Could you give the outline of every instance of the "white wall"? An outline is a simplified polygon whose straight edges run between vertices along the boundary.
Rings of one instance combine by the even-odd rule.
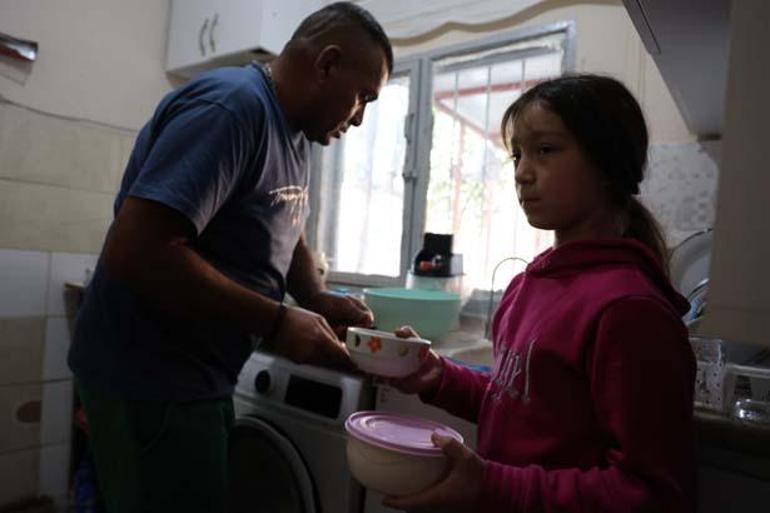
[[[46,0],[6,0],[0,4],[0,31],[16,37],[37,41],[39,45],[38,59],[29,65],[0,55],[0,162],[0,249],[10,249],[98,253],[112,214],[111,205],[136,132],[151,114],[159,99],[171,86],[163,70],[168,8],[168,1],[73,0],[65,2]]]
[[[86,268],[92,268],[112,216],[112,202],[136,134],[170,84],[163,70],[168,9],[167,0],[3,0],[0,4],[0,32],[39,43],[39,57],[28,65],[0,55],[0,506],[25,496],[50,495],[62,507],[68,488],[73,382],[66,364],[72,306],[64,305],[64,281],[83,282]]]
[[[69,0],[65,1],[43,0],[4,0],[0,5],[0,32],[39,43],[39,58],[26,73],[11,67],[7,58],[0,61],[0,94],[13,101],[53,113],[86,118],[137,130],[146,120],[159,98],[170,86],[162,69],[165,53],[168,2],[164,0]]]

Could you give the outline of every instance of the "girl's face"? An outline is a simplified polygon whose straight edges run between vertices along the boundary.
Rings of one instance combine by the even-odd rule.
[[[514,120],[512,143],[512,155],[514,163],[518,198],[530,224],[536,228],[554,230],[556,245],[574,240],[620,236],[617,218],[611,205],[609,188],[603,181],[599,171],[586,155],[581,147],[559,117],[540,102],[535,102],[526,107]]]

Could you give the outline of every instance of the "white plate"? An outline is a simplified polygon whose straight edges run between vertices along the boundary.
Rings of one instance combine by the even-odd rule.
[[[709,278],[709,270],[713,237],[713,231],[709,229],[694,234],[690,236],[676,246],[672,251],[669,264],[672,284],[680,293],[686,297],[705,279]]]

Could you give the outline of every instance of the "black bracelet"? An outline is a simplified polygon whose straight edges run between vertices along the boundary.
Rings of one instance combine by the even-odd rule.
[[[273,322],[269,331],[263,338],[268,341],[272,341],[278,333],[280,329],[287,310],[287,306],[283,303],[279,303],[277,312],[274,318]]]

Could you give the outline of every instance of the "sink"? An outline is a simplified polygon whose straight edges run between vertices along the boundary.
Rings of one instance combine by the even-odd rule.
[[[474,365],[480,365],[494,367],[494,361],[492,349],[492,342],[485,340],[477,343],[471,346],[454,349],[447,352],[446,356],[462,362]]]

